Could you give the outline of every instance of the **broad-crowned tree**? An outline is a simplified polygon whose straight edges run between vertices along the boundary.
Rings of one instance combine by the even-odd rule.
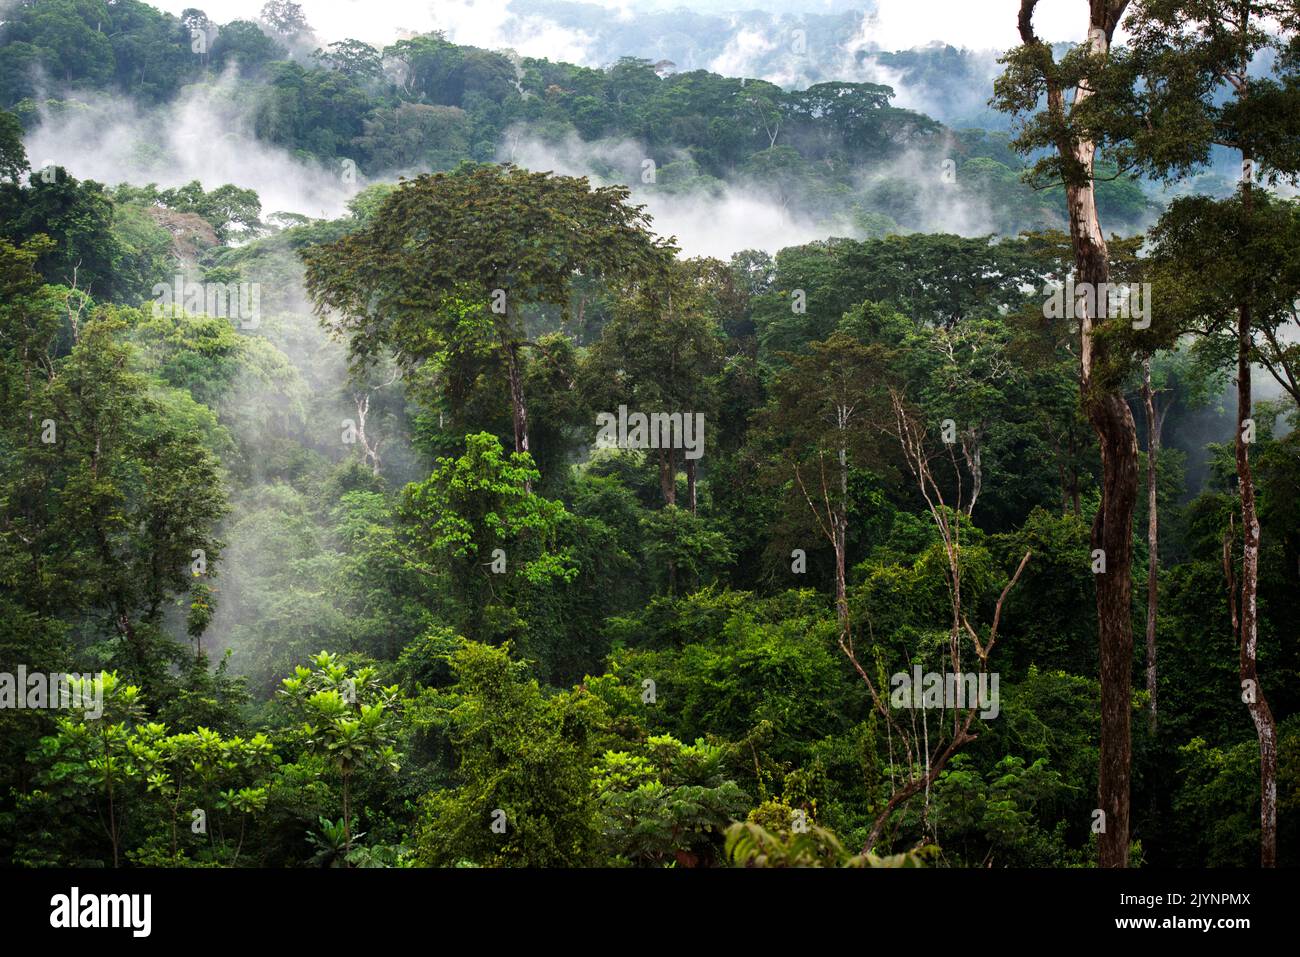
[[[650,275],[661,270],[671,247],[651,236],[643,209],[629,204],[626,187],[590,188],[586,179],[535,173],[509,167],[482,166],[407,180],[387,197],[368,225],[336,242],[304,250],[307,288],[318,310],[334,330],[349,337],[353,358],[369,360],[388,348],[404,363],[416,363],[445,348],[449,338],[446,317],[461,319],[463,301],[481,307],[491,322],[495,349],[507,373],[516,453],[530,451],[528,415],[524,394],[524,348],[531,345],[524,326],[525,306],[551,304],[567,310],[571,279],[577,273],[622,277]]]
[[[1099,805],[1107,820],[1099,844],[1101,866],[1126,867],[1129,859],[1131,734],[1132,580],[1132,527],[1138,480],[1136,425],[1122,389],[1131,358],[1102,334],[1117,322],[1099,308],[1097,291],[1111,280],[1110,252],[1098,211],[1095,181],[1098,131],[1089,124],[1084,108],[1105,81],[1112,41],[1130,0],[1091,0],[1077,3],[1087,37],[1058,61],[1051,45],[1037,35],[1034,20],[1040,0],[1021,0],[1017,19],[1021,44],[1005,56],[1006,70],[995,85],[997,107],[1024,120],[1016,146],[1026,153],[1042,153],[1032,173],[1041,181],[1063,183],[1074,259],[1074,278],[1081,293],[1074,303],[1079,339],[1080,394],[1085,412],[1097,435],[1102,460],[1102,499],[1093,527],[1093,548],[1105,555],[1106,571],[1096,576],[1102,691],[1102,750],[1098,789]],[[1093,290],[1091,304],[1082,291]]]

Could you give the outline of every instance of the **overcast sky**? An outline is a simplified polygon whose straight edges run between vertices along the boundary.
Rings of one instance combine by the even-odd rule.
[[[416,32],[442,28],[454,42],[492,48],[511,46],[523,54],[570,61],[581,60],[582,38],[551,22],[532,18],[523,22],[508,13],[509,0],[438,0],[432,3],[409,0],[300,0],[310,24],[325,43],[351,37],[375,44],[390,44],[400,30]],[[876,20],[868,35],[886,50],[904,49],[937,41],[974,49],[1005,49],[1018,43],[1015,26],[1019,0],[877,0],[863,3],[862,10],[874,7]],[[626,13],[682,7],[698,10],[744,10],[756,7],[798,13],[828,10],[832,4],[818,0],[766,0],[760,4],[740,0],[584,0],[592,4]],[[1087,0],[1042,0],[1036,20],[1040,36],[1053,41],[1081,40],[1087,15]],[[255,17],[265,0],[152,0],[154,5],[178,15],[186,7],[199,6],[216,22]],[[834,8],[845,9],[841,1]]]

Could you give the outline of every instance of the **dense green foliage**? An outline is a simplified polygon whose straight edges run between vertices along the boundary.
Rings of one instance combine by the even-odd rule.
[[[260,139],[314,157],[421,174],[360,192],[339,219],[265,218],[256,192],[218,183],[111,187],[29,167],[16,118],[0,115],[0,670],[101,675],[102,709],[0,708],[0,862],[34,866],[1057,866],[1094,863],[1099,691],[1091,524],[1098,506],[1096,440],[1080,416],[1071,330],[1045,318],[1042,290],[1070,274],[1059,187],[1036,196],[1018,181],[1019,161],[989,134],[948,132],[870,84],[822,83],[800,92],[698,72],[663,76],[640,60],[596,70],[468,48],[425,34],[378,51],[353,41],[290,60],[293,25],[224,24],[199,56],[190,47],[197,11],[182,21],[133,0],[33,0],[0,25],[0,104],[31,121],[36,66],[63,91],[89,86],[162,103],[236,62]],[[1133,860],[1161,866],[1248,866],[1259,858],[1258,751],[1240,692],[1222,552],[1236,503],[1229,418],[1216,404],[1227,357],[1220,328],[1188,322],[1124,340],[1133,355],[1153,354],[1166,425],[1160,469],[1160,723],[1150,731],[1134,693]],[[665,190],[773,175],[806,206],[887,215],[859,235],[716,259],[678,257],[625,188],[491,164],[504,133],[523,121],[554,137],[628,137],[678,158],[659,169]],[[1231,255],[1240,200],[1181,199],[1167,211],[1142,258],[1136,240],[1114,244],[1120,266],[1155,282],[1180,320],[1214,314],[1239,280],[1268,298],[1257,358],[1287,370],[1300,283],[1300,204],[1274,195],[1250,212],[1272,224],[1257,248]],[[1258,411],[1255,463],[1264,536],[1260,596],[1260,677],[1279,722],[1280,862],[1300,862],[1300,654],[1290,623],[1300,610],[1300,395],[1284,382],[1278,400]],[[857,174],[912,149],[967,151],[957,176],[1004,212],[1005,237],[899,233],[914,197],[884,179],[859,190]],[[922,795],[889,803],[955,725],[957,712],[878,707],[892,675],[945,670],[958,633],[969,665],[1000,677],[996,703]],[[679,443],[607,448],[597,424],[620,409],[702,416],[701,456]],[[254,323],[156,296],[176,275],[210,284],[256,284],[261,310]],[[1113,222],[1141,219],[1149,204],[1135,184],[1119,180],[1105,194]],[[1134,541],[1145,581],[1144,511]]]
[[[179,19],[135,0],[24,0],[0,29],[0,109],[11,110],[30,126],[47,114],[84,111],[86,90],[111,91],[145,108],[174,101],[188,88],[220,89],[258,139],[335,172],[345,160],[364,175],[454,168],[461,161],[513,160],[521,141],[561,152],[588,149],[600,177],[673,195],[717,196],[730,185],[765,197],[794,214],[840,232],[879,236],[899,227],[922,228],[946,217],[938,210],[951,205],[968,207],[1000,233],[1062,223],[1060,188],[1034,191],[1017,179],[1023,162],[1010,148],[1008,135],[979,129],[949,129],[925,115],[893,105],[894,90],[877,83],[829,81],[792,91],[763,80],[660,70],[649,61],[626,56],[602,70],[453,44],[437,33],[405,38],[381,50],[350,39],[311,52],[294,31],[243,20],[217,25],[196,9]],[[1117,225],[1142,225],[1154,208],[1136,181],[1122,176],[1099,184],[1103,206]]]

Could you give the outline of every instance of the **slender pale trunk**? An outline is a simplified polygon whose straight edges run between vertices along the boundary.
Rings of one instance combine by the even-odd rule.
[[[834,549],[836,566],[836,606],[841,635],[849,635],[849,611],[847,599],[846,576],[845,532],[844,527],[845,523],[840,516],[836,514],[833,518]]]
[[[1158,579],[1159,575],[1157,482],[1158,476],[1158,458],[1161,441],[1161,422],[1156,412],[1151,379],[1151,358],[1146,357],[1143,367],[1143,397],[1147,426],[1147,480],[1148,520],[1147,525],[1148,561],[1146,637],[1146,684],[1149,698],[1148,721],[1150,733],[1155,734],[1158,722],[1156,625],[1158,608]]]
[[[847,577],[846,570],[848,491],[848,476],[847,449],[841,445],[838,455],[839,466],[840,504],[839,510],[831,514],[836,566],[836,607],[842,636],[848,636],[850,626],[847,596]],[[840,428],[847,428],[848,414],[842,407],[839,414]]]
[[[1243,302],[1238,309],[1237,405],[1236,464],[1243,529],[1242,571],[1239,631],[1239,666],[1242,695],[1256,729],[1260,755],[1260,858],[1262,867],[1276,867],[1277,768],[1278,764],[1275,720],[1259,681],[1257,665],[1258,615],[1257,602],[1260,534],[1247,430],[1252,429],[1252,373],[1251,369],[1252,311],[1250,302]],[[1248,222],[1253,209],[1251,184],[1248,178],[1243,184],[1243,195]]]
[[[513,432],[516,453],[529,453],[528,425],[527,413],[522,378],[522,372],[519,353],[519,344],[505,328],[499,334],[503,353],[506,360],[512,410]],[[525,483],[526,490],[531,493],[531,481]],[[513,323],[506,322],[507,328],[513,328]]]
[[[971,430],[962,433],[960,446],[962,454],[972,478],[972,488],[970,498],[966,508],[966,514],[973,517],[973,512],[982,489],[982,455],[979,437],[975,430]]]

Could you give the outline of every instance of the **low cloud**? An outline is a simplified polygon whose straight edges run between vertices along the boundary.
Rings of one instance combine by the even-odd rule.
[[[972,237],[997,232],[989,205],[944,181],[939,154],[917,150],[858,173],[851,200],[840,215],[817,215],[792,202],[782,202],[774,188],[744,181],[723,182],[706,178],[699,188],[674,188],[665,174],[674,163],[690,164],[684,153],[654,156],[659,185],[642,181],[649,152],[633,139],[606,139],[588,142],[571,133],[561,139],[543,139],[522,126],[507,131],[496,158],[529,169],[590,178],[596,184],[622,183],[631,189],[633,202],[645,205],[658,235],[675,236],[684,254],[727,258],[733,253],[750,247],[769,251],[834,236],[861,237],[865,229],[850,216],[853,203],[895,218],[901,231],[948,232]],[[874,192],[902,200],[897,208],[874,210],[867,200]]]
[[[708,188],[677,191],[642,182],[643,165],[650,155],[644,147],[631,139],[609,139],[587,142],[572,133],[557,141],[531,136],[526,127],[516,127],[505,135],[496,159],[536,171],[552,171],[563,175],[586,176],[599,185],[617,183],[630,186],[633,202],[646,206],[655,232],[664,237],[673,236],[686,256],[712,256],[725,259],[741,249],[756,248],[774,252],[785,246],[801,244],[833,234],[848,235],[854,230],[848,219],[819,219],[787,207],[761,189],[711,180]],[[690,162],[685,153],[661,154],[656,156],[657,170],[676,162]]]
[[[69,95],[66,109],[44,114],[41,123],[25,137],[25,145],[34,169],[53,163],[66,167],[75,178],[96,180],[110,185],[155,183],[168,188],[198,179],[207,190],[228,183],[258,191],[264,212],[289,211],[320,218],[341,216],[349,198],[359,190],[361,179],[341,164],[335,170],[301,162],[285,150],[258,141],[253,134],[252,123],[237,95],[238,83],[228,77],[216,83],[188,86],[172,104],[142,111],[128,98],[95,93]]]

